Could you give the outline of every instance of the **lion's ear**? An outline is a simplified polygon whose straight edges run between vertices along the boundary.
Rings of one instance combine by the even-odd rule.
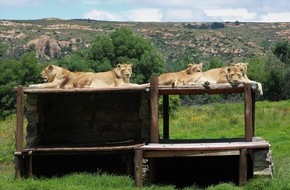
[[[53,70],[53,65],[49,65],[48,68],[49,70]]]
[[[244,68],[239,68],[239,69],[243,74],[247,74],[246,73]]]
[[[129,64],[130,67],[133,68],[133,64]]]
[[[202,67],[203,65],[203,63],[198,64]]]
[[[117,63],[117,68],[120,68],[121,66],[120,62],[118,65]]]
[[[190,63],[188,64],[188,68],[190,68],[194,66],[192,65],[194,64]]]
[[[228,74],[231,70],[231,68],[229,66],[227,69]]]

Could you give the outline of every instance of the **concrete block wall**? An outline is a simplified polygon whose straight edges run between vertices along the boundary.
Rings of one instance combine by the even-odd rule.
[[[73,147],[78,146],[96,146],[98,145],[137,141],[147,141],[150,136],[150,94],[144,91],[122,92],[113,91],[111,92],[73,93],[49,93],[27,94],[27,108],[26,115],[28,123],[27,130],[26,143],[28,148],[35,147],[56,147],[69,146]]]

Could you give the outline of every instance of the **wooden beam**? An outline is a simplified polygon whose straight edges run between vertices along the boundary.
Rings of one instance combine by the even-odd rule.
[[[229,84],[217,84],[213,85],[206,86],[200,85],[193,85],[173,86],[159,86],[159,94],[162,95],[171,95],[175,94],[184,95],[189,95],[208,94],[216,94],[235,93],[243,93],[244,91],[244,86],[241,84],[237,86],[233,86]]]
[[[23,133],[24,135],[23,127],[24,123],[23,125],[24,106],[24,97],[23,88],[22,86],[18,86],[17,89],[17,103],[16,107],[17,111],[17,115],[16,132],[16,151],[22,151],[23,149],[23,142],[24,138]]]
[[[253,116],[253,102],[254,102],[252,94],[252,87],[250,83],[245,83],[244,86],[244,90],[245,94],[244,95],[245,101],[244,105],[245,113],[245,141],[247,142],[251,142],[253,137],[253,127],[254,121]]]
[[[151,129],[150,134],[151,132],[151,137],[150,141],[153,143],[158,143],[159,141],[159,137],[158,120],[158,94],[159,96],[158,89],[158,77],[156,76],[152,77],[151,76],[150,83],[150,92],[151,110]]]
[[[143,150],[137,149],[135,150],[134,167],[134,173],[135,177],[134,182],[135,180],[135,186],[137,187],[141,187],[143,183],[143,167],[142,169],[143,161]]]
[[[239,184],[240,186],[245,184],[245,183],[247,179],[247,149],[241,149],[240,151],[239,166]]]
[[[167,95],[163,95],[163,139],[168,140],[169,138],[169,96]]]

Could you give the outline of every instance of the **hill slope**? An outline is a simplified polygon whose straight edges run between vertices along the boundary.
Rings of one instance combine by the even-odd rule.
[[[219,23],[220,28],[215,27],[217,23],[146,23],[124,22],[110,22],[87,20],[72,20],[50,19],[45,19],[41,20],[25,20],[21,21],[7,20],[0,20],[0,38],[6,49],[8,55],[18,58],[22,53],[31,49],[35,50],[39,59],[48,61],[73,52],[79,49],[89,47],[93,38],[99,35],[106,35],[121,27],[126,27],[131,29],[137,35],[150,39],[158,47],[159,51],[163,54],[166,61],[171,62],[179,61],[181,57],[190,52],[190,56],[194,56],[198,53],[205,60],[211,56],[215,55],[219,55],[226,60],[237,60],[255,55],[266,55],[277,41],[286,40],[290,40],[290,23]]]

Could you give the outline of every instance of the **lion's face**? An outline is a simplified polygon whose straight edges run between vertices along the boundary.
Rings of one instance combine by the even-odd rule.
[[[45,82],[53,82],[55,77],[56,76],[58,72],[55,70],[53,65],[50,65],[46,67],[41,73],[41,77],[44,81]]]
[[[230,84],[231,83],[233,85],[237,85],[242,82],[243,82],[243,73],[240,68],[239,68],[235,66],[231,66],[227,68],[227,78]]]
[[[129,83],[130,81],[130,80],[132,73],[132,64],[118,64],[116,69],[115,70],[116,74],[118,77],[123,79],[125,83]]]
[[[192,63],[188,64],[188,74],[194,73],[197,72],[202,72],[203,63],[197,64],[190,64]]]

